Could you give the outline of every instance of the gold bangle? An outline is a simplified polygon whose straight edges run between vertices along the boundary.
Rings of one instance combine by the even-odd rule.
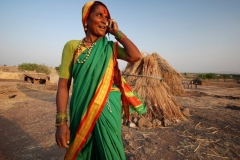
[[[68,124],[65,122],[61,122],[63,123],[56,123],[55,125],[56,127],[60,126],[64,124]]]
[[[56,117],[57,119],[61,118],[60,119],[67,117],[68,117],[67,112],[68,111],[63,111],[65,112],[59,111],[61,112],[57,112]]]
[[[67,124],[68,120],[69,119],[58,119],[60,120],[56,120],[56,123],[66,122]]]
[[[127,36],[119,30],[116,34],[115,37],[116,40],[121,41]]]
[[[59,126],[68,122],[68,116],[67,111],[58,111],[56,115],[56,126]]]
[[[67,114],[57,114],[56,116],[56,120],[64,119],[68,119],[68,118]]]

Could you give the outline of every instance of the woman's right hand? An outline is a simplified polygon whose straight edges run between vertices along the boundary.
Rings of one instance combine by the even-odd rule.
[[[117,22],[113,19],[109,19],[108,22],[111,27],[109,27],[107,28],[108,32],[114,36],[115,36],[118,31],[119,31]]]
[[[67,124],[63,124],[57,127],[55,136],[57,144],[60,148],[68,148],[70,137],[70,132],[69,128]]]

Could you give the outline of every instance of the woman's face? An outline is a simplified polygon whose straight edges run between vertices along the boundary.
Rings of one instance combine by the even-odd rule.
[[[96,5],[92,13],[90,13],[90,14],[87,21],[87,34],[89,34],[98,37],[105,36],[107,29],[108,25],[108,21],[109,17],[107,9],[102,5]]]

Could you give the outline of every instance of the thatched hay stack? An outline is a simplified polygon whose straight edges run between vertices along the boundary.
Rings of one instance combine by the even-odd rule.
[[[145,102],[147,106],[147,113],[148,114],[144,115],[150,119],[156,119],[154,118],[161,119],[166,118],[172,122],[176,122],[179,120],[184,120],[185,118],[181,111],[181,105],[177,101],[173,95],[173,94],[178,95],[184,93],[184,89],[182,85],[181,76],[178,72],[171,67],[161,56],[156,53],[152,53],[154,54],[144,56],[141,60],[133,64],[129,63],[123,73],[123,74],[140,75],[158,77],[162,77],[163,81],[156,79],[144,77],[128,76],[123,75],[127,81],[136,93],[137,93],[142,97]]]
[[[178,73],[172,66],[168,64],[166,60],[162,58],[159,54],[155,53],[152,54],[152,55],[158,62],[158,66],[162,75],[163,80],[164,80],[171,89],[173,95],[181,95],[185,93],[184,88],[182,84],[182,80],[183,78],[182,74]]]
[[[128,63],[125,70],[124,69],[124,73],[129,74],[135,74],[142,75],[149,74],[149,76],[153,76],[158,77],[156,76],[163,78],[164,82],[170,87],[172,94],[176,96],[181,95],[185,93],[182,83],[182,79],[183,79],[182,75],[175,70],[172,66],[170,66],[166,60],[162,58],[159,54],[155,53],[152,53],[154,54],[144,56],[144,57],[142,60],[135,63]],[[128,77],[127,80],[129,80],[129,81],[137,79],[137,77]],[[149,58],[147,57],[151,57],[154,58],[150,61],[148,61],[145,60]],[[153,68],[153,63],[155,63],[155,68]],[[143,74],[144,70],[146,72]],[[147,64],[147,63],[151,63],[152,64]]]

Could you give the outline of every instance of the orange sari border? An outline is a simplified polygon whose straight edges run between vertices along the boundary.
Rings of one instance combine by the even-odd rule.
[[[84,26],[90,11],[91,7],[95,2],[96,1],[90,1],[92,2],[88,2],[83,6],[82,11],[82,22],[84,28]]]
[[[87,136],[88,138],[91,133],[96,123],[96,122],[98,119],[101,113],[103,108],[104,108],[107,98],[107,96],[106,96],[103,101],[103,104],[101,105],[99,110],[96,115],[94,120],[93,121],[94,124],[92,125],[87,133],[86,137],[85,137],[83,142],[82,142],[74,155],[73,159],[74,158],[75,159],[76,158],[78,154],[81,150],[85,143],[86,143],[87,138]],[[109,87],[108,92],[110,91],[111,87]]]
[[[96,122],[100,115],[105,105],[107,98],[112,86],[113,80],[112,82],[113,76],[113,60],[111,57],[109,61],[109,66],[108,66],[103,78],[99,85],[95,94],[89,106],[87,111],[82,119],[77,132],[74,140],[67,152],[64,159],[67,160],[71,160],[76,159],[77,156],[86,142],[87,139],[91,133],[94,127]]]

